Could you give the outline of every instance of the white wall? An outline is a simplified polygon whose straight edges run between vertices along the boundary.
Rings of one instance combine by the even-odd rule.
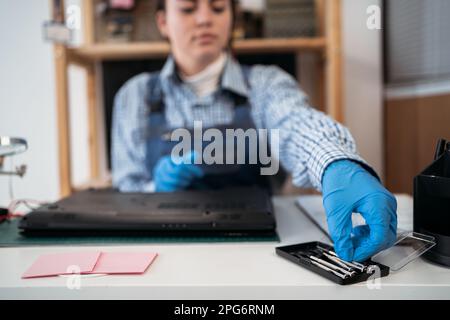
[[[13,182],[16,198],[30,198],[42,200],[54,200],[58,197],[59,189],[57,154],[57,138],[55,105],[53,55],[51,45],[44,43],[42,39],[41,27],[44,20],[49,18],[48,0],[0,0],[0,135],[7,135],[27,138],[29,145],[29,150],[25,153],[16,157],[13,162],[17,165],[23,163],[28,165],[29,169],[27,174],[23,179],[13,178]],[[8,178],[0,175],[0,206],[9,204],[8,183]],[[5,167],[9,170],[9,160]]]
[[[383,161],[384,156],[383,135],[383,90],[382,67],[382,30],[369,30],[366,25],[367,16],[366,10],[369,5],[381,5],[381,0],[343,0],[342,11],[343,33],[343,56],[344,88],[345,121],[356,140],[359,150],[362,155],[383,178],[384,174]]]
[[[86,184],[90,176],[90,163],[88,145],[89,145],[88,124],[88,115],[86,89],[86,74],[80,67],[72,65],[68,69],[69,89],[69,107],[70,129],[69,136],[70,134],[71,170],[71,178],[73,186],[78,186]]]

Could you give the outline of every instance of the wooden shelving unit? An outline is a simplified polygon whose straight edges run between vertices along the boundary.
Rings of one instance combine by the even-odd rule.
[[[78,48],[69,50],[72,56],[77,56],[83,59],[92,61],[99,60],[116,60],[140,58],[163,57],[169,55],[170,47],[167,42],[139,42],[141,43],[119,44],[96,44],[88,45]],[[304,38],[274,39],[255,39],[237,40],[234,44],[234,50],[238,53],[269,53],[286,52],[309,51],[323,51],[326,47],[326,39],[322,37],[318,38]]]
[[[70,48],[60,45],[55,45],[55,60],[57,104],[59,142],[59,163],[61,196],[66,196],[75,190],[71,180],[71,157],[68,102],[68,67],[72,64],[76,64],[86,69],[87,81],[89,139],[90,169],[92,181],[100,180],[99,160],[98,129],[96,125],[98,116],[96,102],[98,76],[96,67],[98,63],[108,60],[124,60],[148,58],[160,58],[168,55],[170,48],[167,42],[144,42],[120,44],[95,43],[94,28],[94,0],[82,0],[82,11],[84,23],[84,44],[78,48]],[[315,99],[317,104],[331,116],[339,121],[343,121],[341,61],[341,31],[340,10],[341,0],[315,0],[317,16],[317,24],[318,36],[313,38],[263,39],[252,39],[238,40],[234,42],[234,51],[239,54],[272,53],[293,53],[297,54],[310,53],[317,54],[319,63],[313,67],[319,76],[316,85],[319,93]]]

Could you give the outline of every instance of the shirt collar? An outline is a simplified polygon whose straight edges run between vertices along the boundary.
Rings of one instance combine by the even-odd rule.
[[[227,59],[221,79],[220,83],[220,87],[233,92],[246,98],[248,98],[249,92],[248,84],[245,80],[242,68],[238,61],[237,61],[228,53]],[[176,65],[174,59],[172,55],[170,55],[167,60],[161,71],[160,76],[163,81],[171,78],[181,81],[176,71]]]
[[[248,99],[249,91],[248,85],[244,77],[243,71],[241,66],[238,61],[237,61],[229,54],[226,62],[222,76],[221,83],[221,87],[231,91]]]
[[[167,59],[160,73],[161,80],[162,79],[168,79],[172,77],[176,76],[176,68],[174,60],[171,54]]]

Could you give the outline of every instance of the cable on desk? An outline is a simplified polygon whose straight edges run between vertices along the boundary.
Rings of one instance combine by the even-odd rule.
[[[41,206],[46,204],[46,202],[44,202],[32,199],[18,199],[11,201],[7,209],[4,209],[0,210],[0,223],[16,218],[20,218],[26,215],[25,213],[17,212],[17,209],[22,205],[24,205],[27,209],[32,210],[34,210]]]

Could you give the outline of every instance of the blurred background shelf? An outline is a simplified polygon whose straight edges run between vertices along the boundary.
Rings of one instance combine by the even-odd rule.
[[[156,42],[144,42],[120,44],[103,43],[99,43],[88,45],[73,49],[69,49],[70,54],[81,58],[91,60],[116,60],[159,57],[157,58],[166,57],[170,51],[169,43],[162,41]],[[234,42],[233,48],[237,54],[256,53],[278,53],[291,52],[314,51],[323,51],[326,47],[326,39],[323,37],[315,37],[313,38],[294,38],[252,39],[238,40]]]

